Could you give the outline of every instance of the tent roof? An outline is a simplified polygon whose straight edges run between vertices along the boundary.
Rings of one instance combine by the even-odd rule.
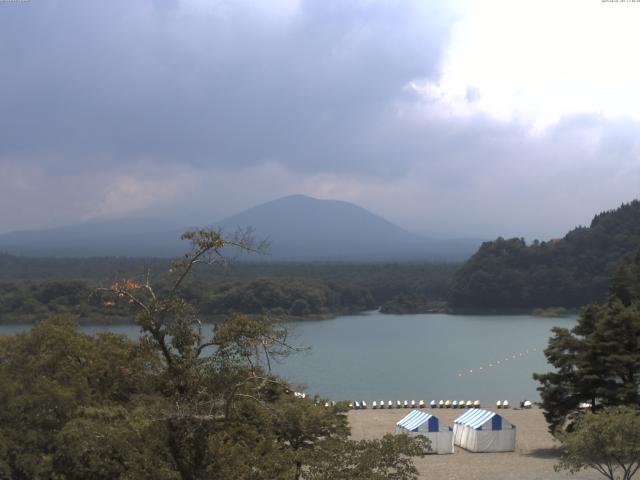
[[[479,428],[489,420],[495,416],[501,417],[497,413],[485,410],[479,409],[472,409],[474,410],[469,410],[454,420],[454,423],[469,427],[475,429]]]
[[[406,429],[412,431],[418,428],[430,419],[434,416],[422,411],[417,410],[413,410],[396,424],[398,426]]]

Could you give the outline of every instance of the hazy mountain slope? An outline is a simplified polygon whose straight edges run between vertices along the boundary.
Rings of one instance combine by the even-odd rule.
[[[375,261],[427,259],[434,260],[461,260],[468,257],[480,242],[475,240],[432,240],[411,233],[361,207],[344,201],[320,200],[300,195],[292,195],[246,210],[217,224],[229,232],[239,227],[253,226],[258,237],[269,238],[271,245],[271,258],[275,260],[290,260]]]
[[[297,260],[302,259],[334,260],[366,258],[376,255],[382,255],[386,258],[396,257],[401,258],[406,256],[405,248],[414,249],[424,241],[416,236],[358,206],[343,201],[321,200],[298,195],[283,198],[246,210],[219,223],[226,231],[232,231],[236,228],[250,226],[254,228],[257,236],[269,239],[271,244],[271,257],[275,259]]]
[[[640,202],[635,200],[616,209],[596,215],[589,227],[578,227],[561,239],[527,245],[520,239],[498,239],[492,242],[486,242],[455,274],[450,287],[450,305],[454,308],[530,308],[555,306],[578,307],[591,302],[601,301],[606,293],[610,275],[624,256],[634,252],[640,247]]]
[[[174,256],[184,249],[184,243],[179,241],[180,232],[187,229],[176,228],[159,219],[120,219],[88,222],[75,225],[42,230],[18,231],[0,235],[0,251],[16,255],[75,257],[98,256],[134,256],[139,257],[164,256]]]
[[[256,237],[269,239],[271,246],[270,259],[276,261],[394,261],[424,260],[464,260],[475,250],[480,242],[472,240],[454,240],[448,241],[427,239],[411,233],[364,209],[348,202],[316,199],[300,195],[295,195],[275,200],[246,210],[213,225],[231,233],[238,228],[253,227]],[[47,230],[18,232],[0,235],[0,252],[25,255],[86,256],[178,256],[187,246],[177,238],[184,229],[163,228],[162,222],[141,220],[121,220],[107,222],[86,224]]]

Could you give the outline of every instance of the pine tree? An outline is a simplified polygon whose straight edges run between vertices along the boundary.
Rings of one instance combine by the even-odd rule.
[[[598,305],[589,305],[584,308],[574,329],[555,328],[544,355],[556,371],[533,376],[542,384],[538,389],[541,394],[545,416],[553,433],[572,426],[577,416],[581,403],[589,403],[594,412],[606,406],[613,405],[638,404],[640,399],[639,392],[640,380],[640,252],[625,258],[612,278],[606,303]]]

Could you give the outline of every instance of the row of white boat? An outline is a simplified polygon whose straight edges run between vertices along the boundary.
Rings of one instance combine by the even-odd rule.
[[[405,400],[404,401],[396,400],[395,403],[390,400],[388,402],[382,401],[379,402],[375,401],[372,402],[371,408],[375,409],[410,408],[424,408],[428,406],[431,408],[480,408],[481,405],[479,400],[472,401],[456,400],[441,400],[437,401],[433,400],[427,405],[424,400],[420,400],[417,402],[414,400],[409,401]],[[348,403],[350,408],[359,409],[366,409],[368,406],[366,401],[360,402],[356,401]]]
[[[372,409],[386,409],[416,408],[425,408],[428,406],[423,399],[417,402],[414,400],[409,401],[405,400],[404,401],[396,400],[395,403],[391,400],[387,402],[383,401],[373,401],[371,405]],[[481,404],[479,400],[471,401],[459,400],[431,400],[428,405],[431,408],[452,408],[456,409],[473,408],[480,408]],[[350,401],[348,405],[350,409],[367,409],[368,405],[366,401]],[[496,409],[509,409],[510,405],[508,400],[498,400],[496,403]],[[532,401],[526,400],[520,403],[521,408],[528,409],[532,408]],[[294,392],[294,396],[301,398],[305,398],[307,394],[300,392]],[[334,406],[337,402],[325,402],[324,407]]]
[[[424,400],[419,400],[416,404],[415,400],[408,401],[406,400],[402,401],[398,400],[394,402],[390,400],[388,402],[382,401],[373,401],[371,407],[373,409],[413,408],[426,408],[427,406]],[[479,400],[471,401],[459,400],[438,400],[440,401],[431,400],[428,405],[431,408],[452,408],[456,409],[473,408],[480,408],[481,404]],[[349,403],[349,407],[353,409],[366,409],[368,406],[366,401],[354,401]],[[496,403],[496,408],[501,409],[509,409],[510,405],[508,400],[498,400]],[[521,408],[531,408],[532,404],[528,399],[521,404]]]

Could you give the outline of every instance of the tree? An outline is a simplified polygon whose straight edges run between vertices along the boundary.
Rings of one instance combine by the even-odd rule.
[[[79,416],[82,409],[91,405],[131,405],[152,392],[152,379],[156,373],[157,358],[152,351],[148,351],[121,335],[105,334],[90,336],[79,333],[73,318],[60,316],[35,325],[30,332],[0,337],[0,472],[7,470],[12,473],[6,478],[17,479],[50,478],[55,470],[54,459],[59,449],[65,445],[58,434]]]
[[[615,209],[595,216],[589,227],[579,227],[567,233],[563,238],[526,245],[523,239],[516,238],[508,239],[499,238],[494,241],[483,243],[479,250],[458,269],[450,284],[449,306],[455,309],[504,308],[531,309],[536,308],[561,307],[574,308],[588,303],[604,301],[607,294],[607,280],[613,273],[624,256],[634,252],[640,243],[640,201],[636,200]]]
[[[116,478],[134,478],[138,480],[168,480],[177,478],[167,456],[154,454],[153,446],[155,442],[150,433],[149,425],[150,417],[144,409],[137,408],[130,411],[121,406],[105,407],[85,407],[79,410],[78,415],[67,423],[56,436],[55,443],[56,447],[53,459],[53,470],[67,480],[81,480],[89,478],[96,480],[110,480]]]
[[[539,388],[545,415],[553,434],[571,426],[580,413],[580,403],[589,403],[593,412],[603,407],[611,405],[639,404],[640,380],[640,251],[632,257],[626,258],[614,276],[607,301],[600,305],[588,305],[583,310],[574,329],[554,328],[545,355],[555,371],[543,374],[534,374],[534,378],[542,384]]]
[[[350,442],[345,403],[325,407],[323,399],[295,398],[289,385],[271,373],[271,359],[297,350],[288,343],[288,332],[262,317],[236,314],[215,325],[211,337],[207,339],[197,313],[179,294],[181,285],[198,263],[226,263],[223,249],[234,248],[243,251],[260,252],[265,245],[255,245],[251,236],[243,234],[227,240],[211,229],[184,233],[183,238],[191,242],[191,251],[172,267],[177,280],[165,296],[161,296],[153,289],[148,277],[139,282],[129,279],[106,290],[116,299],[125,300],[140,308],[137,320],[143,331],[142,343],[159,352],[162,364],[159,389],[174,407],[163,412],[164,418],[153,423],[160,432],[160,450],[167,452],[183,480],[206,478],[261,479],[300,478],[320,463],[332,463],[338,451],[353,451],[355,456],[332,470],[343,477],[330,476],[324,478],[356,478],[348,474],[353,468],[350,462],[357,460],[359,478],[388,478],[402,480],[416,478],[411,456],[424,454],[427,444],[420,440],[388,437],[379,442]]]
[[[346,442],[350,431],[346,417],[347,405],[343,402],[331,407],[323,407],[324,400],[317,398],[297,398],[289,396],[281,398],[273,411],[272,418],[272,423],[274,431],[280,440],[289,446],[292,451],[295,468],[294,478],[298,480],[303,475],[303,466],[311,462],[312,458],[316,457],[324,444],[333,441],[342,445]]]
[[[597,413],[587,413],[579,418],[573,431],[560,436],[563,446],[563,453],[556,470],[567,470],[572,473],[588,468],[594,469],[610,480],[631,480],[640,468],[640,411],[636,408],[620,406],[618,407],[608,407]]]
[[[412,480],[417,479],[418,472],[410,458],[415,456],[424,457],[430,446],[430,440],[423,436],[411,437],[407,435],[397,435],[387,434],[382,439],[339,442],[331,441],[323,443],[321,454],[316,456],[315,462],[311,463],[309,470],[305,474],[306,480]]]
[[[103,334],[92,336],[79,333],[73,318],[61,317],[41,322],[29,332],[0,338],[0,478],[23,480],[38,478],[94,479],[123,478],[173,480],[288,480],[323,471],[342,450],[355,452],[350,458],[357,463],[357,478],[415,478],[411,455],[421,454],[420,443],[410,439],[355,443],[348,439],[349,431],[343,403],[324,408],[322,399],[297,398],[288,384],[271,372],[272,359],[298,350],[288,343],[288,331],[261,316],[231,315],[211,328],[203,325],[195,308],[181,294],[184,281],[200,263],[226,263],[228,250],[260,251],[262,247],[246,235],[224,238],[218,231],[200,230],[182,235],[193,247],[172,269],[173,281],[169,288],[155,288],[148,273],[140,278],[127,278],[99,291],[105,305],[123,304],[138,310],[135,319],[141,330],[140,341],[134,342],[121,335]],[[348,478],[353,466],[348,458],[338,467],[330,466],[337,478]]]
[[[308,303],[304,299],[298,298],[292,304],[289,310],[290,315],[299,316],[307,315],[310,309]]]

